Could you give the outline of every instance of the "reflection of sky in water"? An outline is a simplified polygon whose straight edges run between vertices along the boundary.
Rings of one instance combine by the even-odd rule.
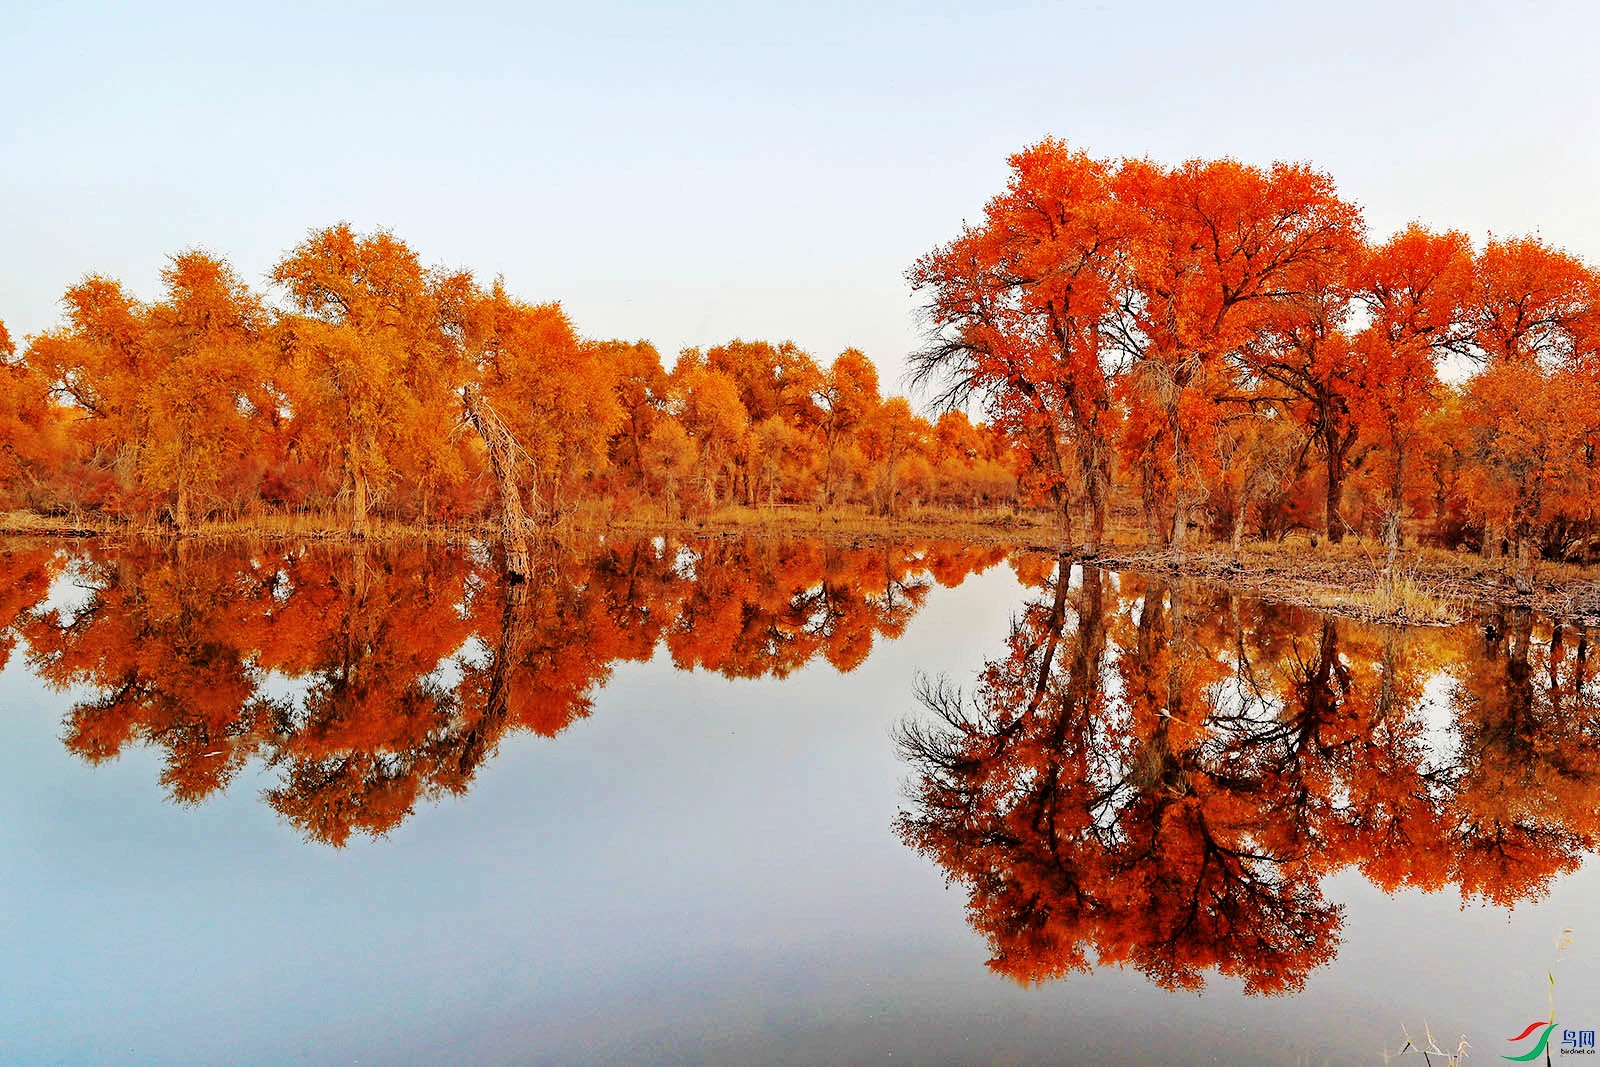
[[[1451,710],[1451,695],[1455,685],[1454,679],[1446,672],[1438,672],[1428,678],[1424,686],[1419,712],[1425,725],[1423,738],[1433,766],[1445,766],[1453,762],[1460,753],[1461,741],[1455,718]]]
[[[1328,879],[1325,896],[1347,906],[1341,953],[1293,999],[1250,999],[1213,976],[1203,996],[1162,992],[1135,973],[1110,971],[1025,990],[990,975],[962,912],[964,895],[889,832],[906,775],[889,730],[914,709],[910,684],[918,671],[943,671],[963,685],[997,648],[1024,593],[1003,567],[933,592],[900,641],[881,641],[861,668],[842,676],[819,659],[784,680],[740,681],[674,670],[661,652],[648,664],[619,664],[591,714],[554,739],[510,735],[464,797],[421,806],[384,841],[355,837],[343,851],[306,844],[258,798],[273,776],[250,769],[219,798],[185,809],[163,800],[158,754],[140,746],[97,768],[63,750],[59,723],[73,695],[41,692],[16,657],[0,679],[0,849],[0,1059],[198,1062],[614,1060],[1008,1062],[1377,1062],[1426,1020],[1443,1045],[1466,1031],[1479,1061],[1509,1049],[1503,1039],[1546,1010],[1545,978],[1559,930],[1572,926],[1577,942],[1556,970],[1562,1022],[1600,1024],[1600,918],[1600,885],[1592,865],[1514,912],[1461,903],[1454,891],[1386,897],[1351,870]]]

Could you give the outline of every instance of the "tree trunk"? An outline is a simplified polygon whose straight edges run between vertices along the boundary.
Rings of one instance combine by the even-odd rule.
[[[1092,494],[1086,490],[1082,503],[1082,515],[1085,528],[1082,550],[1083,557],[1092,557],[1098,553],[1100,536],[1103,531],[1103,516],[1098,516]],[[1101,519],[1098,524],[1097,517]]]
[[[830,426],[825,432],[825,461],[823,471],[822,493],[824,505],[830,508],[834,505],[835,487],[835,467],[836,433]]]
[[[1480,550],[1480,558],[1486,562],[1493,563],[1499,559],[1500,547],[1503,535],[1497,525],[1486,520],[1485,521]]]
[[[1170,653],[1164,707],[1165,715],[1182,721],[1186,716],[1182,681],[1188,648],[1183,598],[1184,586],[1183,579],[1179,578],[1170,586]]]
[[[1038,674],[1023,714],[1029,716],[1035,715],[1049,690],[1049,681],[1057,650],[1065,631],[1066,609],[1069,601],[1070,579],[1072,561],[1069,552],[1058,552],[1057,567],[1054,577],[1055,589],[1054,601],[1049,619],[1044,629],[1048,635],[1040,656]]]
[[[643,440],[645,436],[636,413],[630,419],[631,432],[630,436],[633,447],[634,472],[636,483],[641,493],[647,492],[648,488],[645,470],[645,462],[642,451]]]
[[[368,484],[365,472],[359,462],[351,470],[352,490],[351,535],[358,538],[365,538],[369,531],[369,520],[368,515],[369,503]]]
[[[1236,561],[1240,559],[1246,524],[1248,505],[1248,499],[1242,499],[1236,504],[1232,527],[1231,544],[1232,555]]]
[[[1072,535],[1072,521],[1071,517],[1072,503],[1069,495],[1061,485],[1055,485],[1050,491],[1054,501],[1058,524],[1057,550],[1061,557],[1065,559],[1070,550]]]
[[[1342,450],[1332,437],[1324,434],[1326,457],[1325,535],[1330,543],[1342,542],[1344,535],[1344,525],[1340,515],[1343,475]]]
[[[1166,404],[1169,430],[1172,436],[1174,514],[1170,547],[1175,562],[1181,563],[1187,540],[1189,500],[1184,476],[1189,465],[1186,443],[1183,433],[1178,400],[1181,396],[1181,386],[1174,388],[1172,399]]]
[[[1525,533],[1517,532],[1514,542],[1514,569],[1513,582],[1518,593],[1527,594],[1532,592],[1532,578],[1535,565],[1539,555],[1539,550],[1532,538]]]
[[[1083,466],[1085,493],[1085,519],[1087,527],[1084,546],[1086,555],[1092,556],[1098,554],[1103,543],[1107,518],[1109,474],[1104,456],[1104,446],[1099,440],[1091,440],[1087,448]]]
[[[529,551],[526,532],[527,523],[515,474],[515,442],[509,431],[483,399],[475,386],[468,386],[463,395],[467,417],[483,440],[497,484],[501,509],[501,538],[506,557],[506,572],[515,579],[525,578],[529,569]]]
[[[1164,527],[1159,520],[1159,504],[1156,487],[1157,482],[1152,462],[1147,459],[1141,466],[1141,503],[1147,544],[1153,547],[1165,545]]]
[[[1187,540],[1188,524],[1188,507],[1181,489],[1176,494],[1175,506],[1171,537],[1169,547],[1175,561],[1181,563]]]
[[[501,638],[492,660],[483,714],[464,734],[457,759],[457,769],[463,781],[470,780],[491,752],[510,721],[510,700],[512,672],[519,662],[525,642],[527,583],[513,580],[507,586],[503,604]]]
[[[1386,569],[1392,573],[1397,561],[1398,554],[1402,546],[1403,532],[1402,528],[1404,507],[1404,451],[1402,447],[1397,449],[1395,462],[1390,487],[1390,498],[1385,528],[1385,540],[1387,551]]]

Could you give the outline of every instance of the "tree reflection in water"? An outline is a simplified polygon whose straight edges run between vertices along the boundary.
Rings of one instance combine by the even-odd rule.
[[[21,637],[31,671],[52,687],[91,690],[67,715],[63,736],[69,749],[91,763],[113,759],[133,744],[153,745],[165,755],[162,782],[176,802],[198,803],[222,790],[244,768],[259,760],[276,773],[266,801],[310,839],[342,846],[354,834],[381,835],[399,825],[422,802],[465,792],[503,738],[520,730],[552,737],[591,712],[592,700],[617,662],[645,662],[662,643],[680,669],[705,668],[737,678],[781,677],[819,656],[845,672],[862,663],[877,636],[898,637],[935,579],[948,585],[1005,558],[1002,549],[945,542],[854,548],[799,541],[708,541],[689,544],[659,539],[545,548],[528,580],[512,579],[490,555],[412,546],[208,546],[197,543],[92,545],[73,555],[48,546],[5,549],[0,562],[0,666]],[[67,576],[81,595],[65,608],[48,602],[52,583]]]
[[[1600,732],[1587,635],[1507,610],[1480,627],[1426,631],[1377,628],[1246,600],[1214,586],[1102,572],[1063,560],[1032,562],[1040,589],[1014,621],[1002,656],[988,661],[969,695],[942,680],[921,683],[917,696],[928,713],[902,724],[898,743],[915,776],[896,832],[966,889],[970,922],[991,946],[990,968],[1025,983],[1106,965],[1131,966],[1165,988],[1199,989],[1208,971],[1238,979],[1253,994],[1294,992],[1337,951],[1343,914],[1321,891],[1326,876],[1353,866],[1382,889],[1457,887],[1462,896],[1508,906],[1540,895],[1596,845]]]
[[[1242,598],[1212,585],[1106,572],[1049,556],[1021,555],[1010,564],[1033,592],[969,694],[940,679],[918,689],[925,711],[900,728],[900,752],[915,773],[896,832],[966,889],[971,923],[989,943],[995,971],[1031,983],[1102,965],[1132,966],[1163,987],[1198,989],[1210,972],[1235,977],[1252,993],[1293,992],[1338,950],[1343,909],[1322,893],[1328,875],[1353,867],[1382,890],[1455,888],[1465,898],[1507,906],[1538,896],[1594,848],[1600,829],[1600,721],[1588,631],[1507,609],[1470,628],[1406,631],[1366,626]],[[145,744],[163,754],[162,785],[178,803],[201,803],[253,765],[270,769],[266,801],[306,838],[335,845],[392,831],[421,804],[466,792],[504,738],[523,732],[552,738],[585,716],[616,663],[645,662],[663,648],[675,666],[743,678],[781,678],[820,658],[842,672],[859,666],[879,639],[899,636],[935,584],[951,585],[1004,559],[1004,550],[946,541],[853,548],[804,540],[611,540],[542,550],[526,581],[510,578],[491,553],[410,546],[94,544],[72,550],[17,541],[0,550],[0,665],[19,655],[45,684],[83,694],[64,720],[64,744],[91,763]]]

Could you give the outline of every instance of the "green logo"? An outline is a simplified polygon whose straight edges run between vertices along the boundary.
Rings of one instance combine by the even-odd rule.
[[[1523,1041],[1536,1031],[1543,1028],[1538,1040],[1528,1052],[1518,1055],[1502,1055],[1502,1059],[1513,1061],[1531,1061],[1544,1053],[1551,1033],[1557,1024],[1553,1019],[1547,1023],[1541,1020],[1530,1023],[1524,1031],[1516,1036],[1507,1040],[1514,1043]]]

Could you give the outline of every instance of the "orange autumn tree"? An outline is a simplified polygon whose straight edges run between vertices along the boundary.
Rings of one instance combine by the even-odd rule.
[[[1304,441],[1302,456],[1313,447],[1321,453],[1324,497],[1321,531],[1332,540],[1339,540],[1349,525],[1342,514],[1343,491],[1351,451],[1357,441],[1359,424],[1352,409],[1355,363],[1347,326],[1352,309],[1353,264],[1362,250],[1358,242],[1331,245],[1325,254],[1298,272],[1298,280],[1283,286],[1283,291],[1256,307],[1260,323],[1238,352],[1244,378],[1261,381],[1264,393],[1276,393],[1278,409],[1297,427]],[[1260,400],[1242,389],[1224,403],[1253,405]]]
[[[148,373],[141,393],[151,408],[157,436],[145,450],[144,478],[165,488],[173,521],[181,531],[193,520],[221,510],[236,515],[248,510],[256,497],[262,458],[259,454],[266,425],[279,420],[283,399],[273,382],[272,355],[268,346],[268,318],[261,302],[225,262],[196,251],[174,256],[163,275],[165,298],[147,309],[149,351],[161,364]]]
[[[1600,377],[1600,276],[1580,261],[1533,238],[1490,242],[1477,261],[1475,287],[1465,307],[1473,353],[1487,368],[1467,384],[1461,411],[1470,449],[1464,481],[1471,507],[1482,523],[1485,553],[1493,556],[1501,539],[1510,541],[1520,580],[1525,580],[1537,552],[1559,549],[1577,525],[1593,525],[1588,499],[1595,474],[1595,435],[1590,426],[1595,383]]]
[[[19,357],[7,338],[3,452],[5,489],[37,510],[88,511],[99,521],[163,521],[182,530],[210,519],[259,521],[276,512],[344,518],[348,531],[363,537],[376,515],[400,523],[474,525],[497,511],[512,546],[532,517],[554,523],[585,499],[609,498],[613,515],[655,496],[675,519],[689,483],[707,507],[717,503],[867,505],[879,510],[962,495],[945,493],[937,456],[902,442],[927,437],[929,426],[904,403],[884,407],[872,361],[850,349],[826,372],[795,344],[737,340],[682,356],[669,375],[648,342],[585,341],[557,306],[518,300],[500,283],[482,290],[467,271],[427,268],[404,242],[385,230],[362,235],[341,224],[310,232],[272,271],[276,299],[266,300],[240,281],[225,261],[194,251],[172,258],[159,299],[145,304],[109,277],[91,276],[68,291],[63,325],[32,339]],[[993,480],[1009,457],[990,455],[985,495],[1010,500],[1012,483]]]
[[[956,239],[921,258],[907,274],[913,289],[926,295],[928,341],[912,358],[914,383],[939,387],[938,403],[953,408],[980,397],[988,415],[1023,451],[1063,522],[1070,518],[1075,480],[1083,485],[1087,548],[1094,552],[1103,537],[1109,503],[1111,439],[1116,423],[1109,382],[1112,371],[1102,328],[1117,306],[1120,275],[1129,235],[1129,216],[1114,199],[1110,166],[1056,140],[1047,140],[1011,156],[1008,188],[986,204],[983,225],[966,227]]]
[[[268,426],[279,418],[282,399],[276,388],[267,337],[268,318],[260,300],[222,260],[192,250],[173,257],[162,274],[165,294],[156,304],[141,305],[108,278],[90,277],[66,293],[67,324],[33,339],[27,358],[35,373],[50,382],[64,404],[69,435],[77,455],[80,493],[124,516],[164,515],[180,530],[216,512],[237,518],[255,503],[264,461],[260,447]]]
[[[875,509],[880,515],[898,514],[903,474],[907,465],[926,449],[930,426],[913,413],[905,397],[893,397],[880,406],[865,422],[860,431],[861,456],[868,468],[866,475]]]
[[[438,281],[403,242],[384,230],[360,237],[343,223],[313,232],[272,270],[272,279],[287,291],[295,310],[280,322],[281,343],[290,362],[288,404],[294,414],[296,445],[337,475],[352,534],[366,534],[372,512],[403,483],[420,491],[426,513],[428,492],[458,482],[465,474],[451,431],[459,411],[451,365],[456,350],[443,328]]]
[[[610,341],[589,343],[594,358],[615,367],[617,400],[623,419],[610,448],[611,462],[634,486],[642,490],[647,489],[646,445],[659,422],[666,404],[667,377],[658,352],[652,344],[643,340],[632,342]]]
[[[746,453],[746,503],[770,506],[808,494],[815,465],[814,447],[809,437],[792,422],[778,415],[772,415],[751,426]]]
[[[813,398],[824,377],[812,357],[790,341],[775,345],[764,341],[749,342],[737,339],[708,349],[702,358],[706,370],[725,375],[734,383],[751,431],[741,447],[733,450],[734,476],[744,503],[754,503],[763,488],[769,501],[776,499],[780,486],[797,484],[809,462],[808,449],[801,447],[802,436],[815,428],[820,414]]]
[[[1475,283],[1471,247],[1465,235],[1455,232],[1435,234],[1414,223],[1383,245],[1366,251],[1357,270],[1355,289],[1368,314],[1370,323],[1355,338],[1347,380],[1351,390],[1347,397],[1356,421],[1376,448],[1369,464],[1383,468],[1380,479],[1384,496],[1384,536],[1391,570],[1401,545],[1410,471],[1430,417],[1439,407],[1442,393],[1436,365],[1443,356],[1461,350],[1467,339],[1466,307]]]
[[[474,529],[496,513],[512,556],[532,516],[554,522],[577,510],[604,522],[640,513],[693,522],[718,505],[868,509],[881,513],[1049,500],[1065,541],[1080,512],[1084,545],[1098,548],[1112,504],[1142,508],[1148,542],[1182,552],[1191,526],[1202,525],[1241,555],[1245,537],[1355,532],[1387,542],[1391,568],[1408,532],[1445,547],[1513,548],[1524,585],[1538,559],[1600,560],[1600,518],[1586,508],[1596,464],[1581,409],[1600,370],[1600,282],[1589,264],[1536,238],[1493,239],[1471,263],[1466,238],[1412,227],[1378,247],[1362,248],[1363,221],[1323,173],[1304,165],[1100,160],[1049,139],[1013,155],[1008,183],[979,220],[914,264],[908,276],[926,304],[930,334],[912,369],[941,399],[942,431],[902,399],[881,397],[873,363],[853,348],[824,370],[795,344],[742,339],[683,353],[669,374],[649,344],[585,341],[556,305],[525,302],[460,270],[426,269],[398,237],[337,226],[313,232],[274,269],[275,300],[262,300],[219,259],[190,251],[172,259],[162,292],[149,302],[94,274],[68,290],[62,324],[0,354],[0,491],[9,503],[106,524],[260,520],[290,512],[365,533],[371,518]],[[1478,371],[1455,388],[1440,383],[1444,356],[1466,355]],[[981,401],[986,422],[972,426],[964,400]]]
[[[121,516],[145,516],[155,508],[141,477],[144,469],[142,448],[153,440],[152,414],[143,395],[145,378],[155,359],[149,353],[144,309],[116,281],[96,274],[71,287],[63,297],[66,323],[31,339],[25,357],[28,368],[45,381],[59,404],[68,433],[61,494],[68,503],[104,507]]]
[[[1146,512],[1170,513],[1172,522],[1149,521],[1176,552],[1184,549],[1192,509],[1204,496],[1213,474],[1201,443],[1216,422],[1219,402],[1237,387],[1230,362],[1275,315],[1284,315],[1289,299],[1337,282],[1340,270],[1359,246],[1364,226],[1357,208],[1340,198],[1330,177],[1307,166],[1276,164],[1266,170],[1230,160],[1192,161],[1170,171],[1143,160],[1124,163],[1116,178],[1116,195],[1131,221],[1129,282],[1114,335],[1132,362],[1123,390],[1133,414],[1123,439],[1124,456],[1139,469]],[[1343,536],[1338,524],[1328,531],[1331,540]]]
[[[1006,465],[1008,449],[992,428],[972,422],[964,411],[953,410],[942,412],[934,426],[930,443],[936,496],[942,503],[973,507],[1003,499],[1015,478]]]
[[[1566,540],[1595,525],[1594,494],[1600,487],[1595,457],[1600,446],[1600,427],[1592,417],[1600,407],[1600,382],[1589,373],[1565,368],[1548,371],[1534,361],[1500,362],[1471,379],[1463,393],[1460,410],[1469,453],[1461,485],[1484,525],[1485,542],[1504,536],[1510,540],[1519,581],[1527,582],[1536,553],[1560,554]]]
[[[742,401],[738,381],[728,372],[710,367],[702,354],[692,349],[681,354],[669,377],[670,411],[682,427],[693,453],[693,475],[704,503],[708,507],[720,501],[733,502],[739,487],[739,475],[749,427],[749,414]]]
[[[814,415],[813,393],[822,383],[822,373],[810,355],[788,340],[776,345],[763,341],[748,342],[736,339],[707,349],[704,356],[705,365],[712,370],[727,374],[736,384],[741,402],[753,424],[775,416],[782,416],[795,424],[803,424]]]
[[[668,522],[686,516],[680,508],[681,489],[690,484],[697,463],[698,449],[679,420],[670,417],[656,421],[644,445],[642,455],[642,467],[647,486],[662,497]]]
[[[1209,440],[1209,463],[1215,471],[1211,498],[1223,529],[1231,525],[1230,547],[1236,560],[1240,557],[1246,532],[1252,522],[1266,531],[1271,520],[1263,513],[1276,511],[1298,468],[1297,460],[1305,455],[1304,439],[1297,425],[1265,390],[1241,390],[1229,405],[1219,408]]]
[[[48,384],[26,360],[18,359],[15,345],[4,324],[0,321],[0,508],[35,500],[44,492],[60,444],[57,414],[50,400]]]
[[[850,348],[839,354],[817,383],[812,397],[817,413],[817,426],[823,440],[821,504],[832,507],[848,482],[850,473],[860,465],[854,462],[851,452],[859,430],[881,404],[879,382],[876,369],[868,357],[858,349]]]
[[[533,515],[552,520],[570,508],[570,500],[581,480],[603,468],[608,461],[611,442],[626,417],[619,400],[623,364],[616,359],[618,348],[584,344],[558,304],[531,305],[512,298],[498,280],[489,292],[478,295],[469,314],[466,334],[474,384],[505,425],[525,466],[519,483]]]
[[[1537,362],[1551,369],[1562,366],[1574,369],[1592,367],[1600,341],[1600,277],[1576,257],[1549,246],[1535,238],[1490,241],[1477,261],[1476,286],[1466,309],[1478,357],[1487,364]]]

